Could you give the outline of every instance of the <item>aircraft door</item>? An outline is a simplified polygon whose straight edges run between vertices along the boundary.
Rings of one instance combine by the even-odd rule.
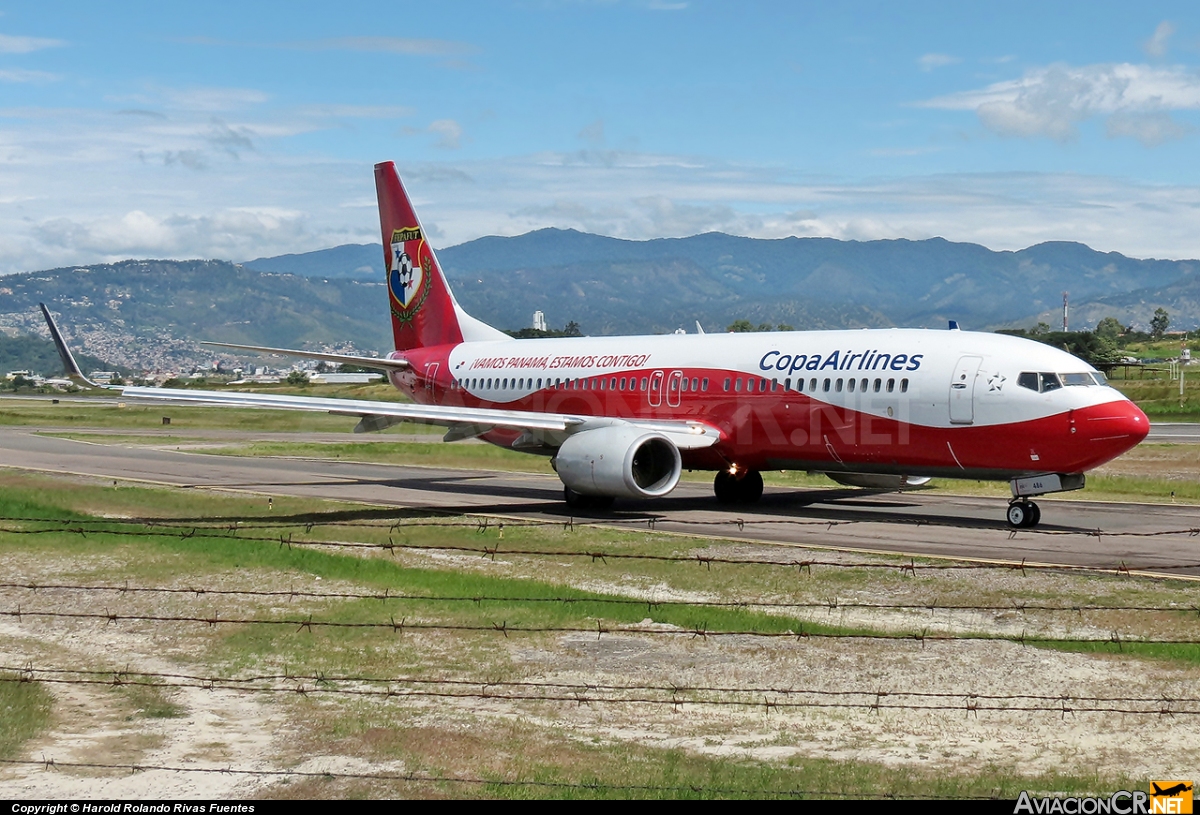
[[[950,423],[955,424],[972,424],[974,420],[973,401],[977,374],[982,362],[982,358],[977,356],[963,356],[958,362],[955,368],[949,391],[949,407]]]
[[[683,375],[683,371],[672,371],[668,380],[666,397],[668,406],[673,407],[679,407],[681,400],[681,384]]]
[[[424,386],[428,400],[428,404],[437,404],[437,393],[435,385],[436,375],[440,365],[437,361],[426,365]]]
[[[658,370],[653,372],[650,378],[648,397],[648,402],[651,407],[660,407],[662,398],[662,390],[664,374],[662,370]]]

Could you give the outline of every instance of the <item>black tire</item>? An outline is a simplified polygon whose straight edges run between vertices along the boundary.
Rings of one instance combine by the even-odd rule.
[[[1006,522],[1012,528],[1025,528],[1033,516],[1030,510],[1030,505],[1023,502],[1014,502],[1009,504],[1006,514]]]
[[[718,502],[722,504],[734,504],[737,500],[737,484],[735,478],[725,470],[717,471],[714,481],[714,493]]]
[[[760,472],[751,470],[746,472],[738,481],[738,504],[755,504],[761,499],[764,488],[763,478]]]
[[[568,507],[572,509],[579,510],[588,508],[588,502],[589,496],[579,493],[564,485],[564,499]]]
[[[1028,505],[1031,512],[1031,518],[1027,524],[1027,528],[1032,528],[1037,526],[1040,522],[1041,515],[1039,506],[1035,503],[1029,501]]]
[[[591,495],[579,493],[564,485],[564,499],[569,508],[580,511],[597,510],[608,510],[613,504],[615,499],[613,496]]]

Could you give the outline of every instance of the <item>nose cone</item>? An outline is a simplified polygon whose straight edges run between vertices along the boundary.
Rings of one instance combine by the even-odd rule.
[[[1088,446],[1088,458],[1094,462],[1090,466],[1096,466],[1112,459],[1133,448],[1148,435],[1150,423],[1144,412],[1136,405],[1130,401],[1122,399],[1104,404],[1076,410],[1074,414],[1075,425],[1078,429],[1079,440]]]

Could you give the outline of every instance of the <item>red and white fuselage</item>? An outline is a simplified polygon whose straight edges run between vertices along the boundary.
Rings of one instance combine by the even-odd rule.
[[[716,427],[721,439],[711,447],[680,451],[688,469],[790,469],[1005,480],[1041,472],[1080,473],[1103,464],[1139,443],[1150,427],[1143,411],[1102,380],[1092,367],[1070,354],[1037,342],[1004,335],[959,331],[887,329],[871,330],[579,338],[469,342],[402,352],[412,368],[390,374],[394,384],[418,403],[641,420],[691,420]],[[508,446],[522,431],[497,429],[483,435],[490,441]]]

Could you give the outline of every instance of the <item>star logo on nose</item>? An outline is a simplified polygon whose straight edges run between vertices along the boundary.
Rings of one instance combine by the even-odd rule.
[[[988,382],[989,388],[989,392],[994,391],[1001,391],[1006,378],[1001,374],[997,373],[989,377]]]

